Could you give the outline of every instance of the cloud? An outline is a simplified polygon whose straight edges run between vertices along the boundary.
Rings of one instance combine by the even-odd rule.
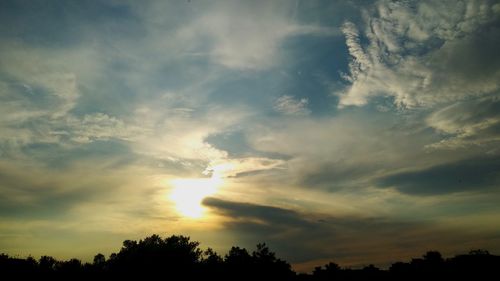
[[[90,177],[82,177],[82,173],[88,175],[96,171],[88,169],[84,172],[72,171],[68,175],[63,175],[44,169],[31,167],[29,175],[25,173],[26,168],[19,164],[15,165],[1,161],[0,166],[2,171],[0,174],[0,215],[3,219],[7,218],[16,218],[28,220],[64,218],[71,215],[71,211],[77,206],[82,203],[94,200],[100,196],[108,196],[112,189],[100,188],[99,177],[94,174]],[[94,166],[103,168],[102,164]]]
[[[0,96],[3,100],[1,108],[4,113],[2,116],[3,122],[15,122],[24,121],[30,118],[36,118],[40,117],[51,118],[59,118],[69,112],[74,106],[79,95],[77,87],[78,83],[77,78],[74,72],[67,68],[62,57],[68,58],[65,54],[61,56],[57,56],[52,50],[44,49],[34,49],[18,43],[4,42],[0,48],[2,55],[0,62],[0,73],[2,78],[0,81]]]
[[[146,133],[137,137],[132,145],[133,149],[139,154],[152,156],[161,159],[174,158],[188,161],[202,161],[208,164],[209,162],[227,158],[227,152],[216,148],[206,141],[207,137],[213,134],[227,129],[244,120],[251,113],[245,107],[231,108],[223,108],[216,106],[208,106],[202,109],[197,108],[196,115],[187,114],[183,111],[181,115],[176,108],[171,108],[167,105],[161,104],[148,103],[146,107],[142,106],[135,116],[135,121],[146,129]]]
[[[66,124],[69,128],[69,132],[66,131],[52,132],[57,133],[64,134],[68,133],[73,141],[80,143],[86,143],[98,140],[103,140],[116,139],[127,140],[139,133],[143,131],[138,127],[127,125],[121,120],[103,113],[97,113],[93,114],[88,114],[81,118],[70,117],[66,119]]]
[[[381,187],[391,187],[403,193],[414,195],[425,196],[440,195],[461,192],[479,192],[485,189],[496,188],[500,185],[500,160],[496,157],[480,157],[469,159],[434,166],[414,171],[405,171],[388,175],[378,179],[375,183]]]
[[[81,144],[85,144],[97,141],[119,140],[126,141],[136,138],[138,134],[144,133],[144,129],[132,124],[127,124],[122,120],[103,113],[96,113],[92,114],[87,114],[81,117],[70,114],[58,117],[38,116],[36,118],[32,115],[25,116],[15,115],[9,117],[17,119],[17,122],[7,120],[4,124],[4,129],[0,135],[0,148],[4,148],[10,150],[18,148],[23,149],[36,144],[45,145],[58,145],[65,149],[74,148]],[[16,125],[21,127],[16,129]]]
[[[171,3],[152,2],[147,5],[105,5],[105,12],[125,13],[132,19],[120,22],[133,29],[139,29],[145,33],[140,36],[132,31],[110,42],[109,30],[117,30],[112,17],[103,16],[98,23],[76,20],[70,22],[75,30],[85,30],[81,36],[92,40],[61,41],[56,49],[52,44],[41,44],[28,40],[32,34],[24,34],[23,39],[2,38],[2,54],[0,58],[0,108],[5,114],[0,115],[0,154],[11,159],[30,159],[44,163],[62,162],[68,164],[84,151],[106,146],[104,142],[126,148],[120,152],[125,159],[135,158],[149,165],[162,165],[166,170],[199,175],[205,169],[225,162],[233,167],[232,172],[226,171],[228,177],[274,168],[280,164],[280,160],[267,159],[264,155],[253,157],[248,155],[234,159],[229,158],[226,151],[216,148],[205,140],[209,136],[241,122],[252,112],[247,108],[239,107],[231,109],[219,105],[208,97],[216,85],[224,81],[220,65],[230,68],[253,69],[266,68],[278,55],[281,40],[290,35],[311,34],[327,35],[328,30],[294,23],[280,7],[287,7],[287,2],[249,6],[253,13],[245,13],[239,5],[219,3],[201,10],[189,10],[190,4],[182,3],[176,8],[189,14],[184,18],[172,12]],[[194,60],[189,54],[198,47],[209,54],[209,69],[199,70],[207,61]],[[77,15],[84,18],[93,11],[84,9]],[[46,32],[51,26],[40,26],[41,32]],[[276,25],[276,33],[269,27]],[[166,11],[174,17],[164,15]],[[175,77],[171,82],[167,77]],[[46,13],[54,12],[50,8]]]
[[[265,242],[282,257],[290,261],[297,267],[307,263],[311,266],[305,270],[312,270],[311,261],[315,261],[316,265],[330,261],[334,261],[344,266],[361,266],[370,263],[386,266],[401,256],[408,258],[420,255],[426,249],[432,249],[436,247],[442,251],[457,250],[456,246],[458,242],[470,244],[472,240],[468,234],[452,231],[428,222],[403,222],[383,218],[348,216],[338,217],[322,214],[306,212],[300,212],[286,208],[241,202],[228,201],[210,197],[204,200],[203,204],[226,218],[224,225],[226,230],[237,234],[245,247],[250,247],[259,242]]]
[[[277,111],[286,115],[308,115],[311,111],[307,108],[308,102],[308,98],[295,99],[294,97],[287,95],[283,95],[276,100],[274,104],[274,109]]]
[[[346,190],[354,191],[370,186],[370,181],[372,177],[387,170],[418,166],[429,162],[434,163],[441,161],[439,154],[422,154],[423,147],[431,138],[429,132],[421,130],[422,125],[396,125],[405,120],[400,116],[394,117],[393,113],[383,112],[367,112],[359,108],[339,112],[335,117],[319,118],[309,116],[297,119],[289,120],[267,118],[260,120],[246,130],[246,138],[250,147],[257,151],[273,154],[279,154],[287,156],[284,170],[280,170],[281,180],[291,185],[296,185],[308,188],[333,191]],[[416,160],[408,163],[408,158]]]
[[[356,161],[352,162],[344,159],[340,159],[336,161],[317,163],[311,164],[308,168],[305,164],[299,179],[299,185],[310,188],[318,188],[332,192],[341,190],[353,192],[369,185],[371,175],[376,172],[383,169],[380,165],[378,166],[371,163],[365,163]]]
[[[268,170],[276,169],[280,169],[283,165],[285,161],[278,159],[263,158],[253,157],[248,157],[246,158],[229,158],[217,159],[210,162],[207,167],[205,171],[212,173],[216,173],[222,177],[237,177],[250,174]]]
[[[361,46],[359,38],[359,32],[357,28],[353,23],[349,22],[345,22],[342,27],[342,31],[346,39],[346,44],[348,48],[349,54],[353,57],[349,64],[350,76],[345,76],[346,80],[353,82],[357,79],[361,72],[367,71],[372,63],[365,52]]]
[[[307,261],[313,258],[340,257],[346,258],[348,254],[345,251],[353,241],[348,244],[343,240],[353,231],[366,231],[365,226],[377,224],[373,221],[356,218],[335,218],[325,215],[301,213],[290,209],[249,203],[228,201],[209,197],[204,200],[203,204],[224,216],[228,220],[225,224],[226,230],[235,232],[240,238],[245,246],[260,242],[266,242],[277,251],[279,255],[283,255],[288,260],[294,263]],[[352,241],[360,238],[352,237]],[[340,245],[341,241],[346,244]]]
[[[283,59],[279,50],[283,41],[289,37],[301,35],[335,35],[336,32],[324,27],[311,25],[303,25],[295,21],[292,17],[295,7],[294,3],[287,1],[274,1],[270,2],[262,1],[249,3],[243,2],[221,1],[211,7],[207,7],[206,11],[198,15],[197,19],[180,29],[177,33],[177,40],[188,46],[187,52],[193,55],[206,55],[214,62],[231,69],[244,70],[260,70],[273,67]]]
[[[204,205],[225,213],[236,220],[243,219],[262,219],[261,223],[267,223],[290,226],[294,225],[302,227],[310,224],[306,220],[302,219],[298,213],[294,211],[281,208],[247,203],[227,201],[212,197],[208,197],[203,200]]]
[[[232,69],[263,70],[281,62],[281,42],[290,36],[309,35],[329,36],[335,34],[334,30],[322,26],[298,23],[293,16],[294,4],[285,1],[256,4],[223,2],[212,5],[181,3],[172,10],[172,3],[151,2],[147,5],[126,4],[122,5],[104,5],[106,13],[122,13],[129,16],[130,20],[119,20],[133,30],[110,42],[111,30],[119,32],[111,17],[100,17],[98,24],[84,19],[93,10],[83,9],[77,14],[78,18],[70,21],[74,29],[86,31],[80,35],[90,40],[60,40],[58,48],[28,40],[30,35],[22,40],[3,38],[1,68],[4,77],[0,89],[8,102],[0,105],[4,110],[2,132],[5,150],[40,143],[75,145],[96,141],[117,140],[127,141],[134,153],[156,158],[160,161],[175,159],[183,163],[207,162],[227,158],[227,153],[204,140],[210,135],[221,132],[234,124],[241,123],[249,113],[247,107],[232,111],[214,104],[220,102],[210,100],[209,94],[225,81],[226,74],[219,65]],[[308,112],[303,101],[297,101],[296,114]],[[259,155],[251,160],[235,160],[251,162],[267,155]],[[41,32],[46,32],[51,26],[40,26]],[[287,110],[291,112],[294,101],[290,100]],[[102,29],[95,26],[103,27],[103,32],[89,32]],[[138,36],[137,30],[142,30],[142,35]],[[46,13],[54,12],[49,8]],[[70,37],[66,30],[64,35]],[[21,16],[29,17],[29,13]]]
[[[455,149],[468,147],[473,145],[491,147],[497,145],[500,140],[500,100],[497,98],[486,98],[455,103],[433,112],[426,120],[427,124],[446,137],[439,142],[426,146],[431,149]]]
[[[369,100],[377,96],[391,96],[397,106],[411,108],[423,106],[428,107],[437,104],[494,94],[499,89],[500,73],[500,57],[494,49],[499,44],[500,32],[498,25],[498,8],[489,1],[480,1],[472,2],[466,1],[445,3],[441,2],[401,2],[379,1],[374,8],[365,10],[365,25],[360,33],[354,23],[346,21],[342,30],[346,38],[346,43],[352,59],[349,65],[350,72],[344,76],[349,85],[340,94],[339,107],[354,105],[358,106],[367,104]]]
[[[0,226],[2,233],[0,244],[3,250],[13,254],[23,255],[52,255],[58,258],[68,258],[77,257],[84,260],[91,260],[97,251],[104,251],[108,254],[116,250],[120,242],[140,233],[159,233],[167,228],[176,218],[170,205],[165,199],[165,186],[152,180],[152,175],[159,174],[161,180],[165,180],[165,174],[140,164],[129,163],[120,163],[120,157],[111,153],[112,147],[97,151],[93,148],[83,152],[84,156],[75,162],[69,161],[72,157],[56,155],[69,163],[58,167],[44,167],[33,161],[9,161],[5,159],[0,160]],[[39,148],[34,153],[44,152]]]
[[[74,146],[80,143],[87,143],[98,140],[126,140],[142,131],[140,127],[110,114],[99,112],[78,112],[82,99],[89,96],[87,85],[94,83],[95,72],[102,71],[103,61],[97,59],[103,55],[93,49],[83,46],[55,49],[19,41],[13,41],[0,37],[2,54],[0,58],[0,109],[3,113],[0,117],[0,147],[12,152],[34,144],[57,144],[63,146]]]

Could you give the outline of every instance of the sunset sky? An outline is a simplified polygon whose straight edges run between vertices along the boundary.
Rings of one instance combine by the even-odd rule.
[[[154,233],[164,236],[183,233],[223,254],[234,244],[252,249],[259,242],[266,242],[278,255],[303,271],[332,260],[344,266],[383,265],[423,254],[426,250],[439,250],[446,256],[481,248],[500,254],[500,4],[496,1],[199,1],[0,1],[0,251],[19,257],[49,255],[62,259],[74,257],[89,261],[98,251],[108,255],[119,250],[124,239],[139,239]]]

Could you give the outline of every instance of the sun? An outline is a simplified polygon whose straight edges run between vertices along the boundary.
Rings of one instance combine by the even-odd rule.
[[[212,176],[211,178],[180,179],[175,179],[171,181],[172,189],[170,194],[170,198],[175,204],[176,209],[182,216],[190,218],[201,218],[205,211],[201,201],[206,197],[214,194],[217,190],[221,183],[221,178]]]

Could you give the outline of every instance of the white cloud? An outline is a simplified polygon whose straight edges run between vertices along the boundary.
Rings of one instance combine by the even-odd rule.
[[[142,131],[141,127],[105,113],[89,113],[82,116],[71,113],[82,94],[78,89],[83,86],[87,86],[88,80],[81,81],[80,76],[88,78],[89,74],[93,76],[101,64],[97,58],[97,54],[82,47],[57,50],[30,46],[22,43],[5,41],[0,48],[2,52],[0,59],[0,71],[5,78],[0,81],[0,112],[0,147],[12,152],[17,151],[17,157],[21,157],[19,149],[24,146],[36,143],[46,143],[59,144],[65,146],[74,146],[98,140],[119,139],[126,140],[137,135]],[[78,64],[78,69],[71,64]]]
[[[353,83],[356,80],[361,72],[365,71],[369,68],[372,63],[367,56],[364,51],[360,44],[359,39],[359,32],[355,25],[350,22],[346,22],[343,26],[342,31],[346,38],[346,44],[348,48],[349,52],[353,59],[350,61],[349,67],[351,74],[350,76],[346,76],[346,79]]]
[[[311,111],[307,108],[308,102],[308,98],[295,99],[294,97],[287,95],[283,95],[276,100],[274,104],[274,109],[277,111],[286,115],[308,115]]]
[[[0,69],[6,77],[10,77],[9,80],[0,81],[1,85],[0,90],[0,96],[4,102],[2,108],[4,113],[1,117],[9,119],[13,122],[25,120],[27,118],[45,116],[48,118],[58,118],[64,115],[73,108],[79,95],[77,87],[77,77],[75,73],[67,67],[65,60],[69,58],[68,54],[56,55],[53,51],[45,49],[34,49],[18,43],[4,42],[0,48],[2,55],[0,61]]]
[[[185,51],[198,55],[208,55],[213,62],[232,69],[245,70],[257,70],[264,69],[274,66],[283,59],[279,50],[284,39],[288,37],[300,35],[336,35],[337,32],[329,28],[312,25],[303,25],[295,21],[292,17],[292,11],[295,7],[294,2],[286,1],[244,2],[224,1],[207,8],[198,18],[182,28],[177,33],[176,42],[187,47]]]
[[[245,158],[236,158],[230,159],[228,158],[218,159],[214,161],[211,161],[206,170],[206,172],[216,174],[221,177],[225,178],[238,176],[247,173],[273,169],[280,168],[285,162],[284,160],[276,159],[272,159],[260,157],[247,157]]]
[[[65,135],[66,133],[71,139],[73,141],[77,143],[88,143],[97,140],[101,140],[118,139],[127,140],[134,137],[138,134],[143,133],[143,130],[137,126],[133,126],[125,124],[124,121],[103,113],[96,113],[94,114],[88,114],[81,118],[77,118],[72,116],[68,117],[65,121],[68,131],[62,131],[58,133]],[[56,134],[59,132],[53,130],[51,133]]]
[[[500,141],[500,102],[497,97],[492,99],[482,99],[471,101],[454,103],[439,110],[431,114],[426,121],[428,125],[444,135],[446,137],[439,142],[428,145],[427,148],[434,149],[456,149],[469,147],[473,145],[478,146],[497,146]]]
[[[339,107],[351,105],[365,105],[373,96],[393,96],[397,105],[405,107],[430,106],[440,103],[487,95],[495,92],[500,86],[500,59],[495,49],[499,44],[500,30],[492,24],[499,16],[498,12],[489,1],[424,1],[416,3],[380,1],[374,10],[365,11],[365,24],[362,36],[368,40],[368,44],[360,44],[360,34],[353,23],[347,22],[342,28],[352,60],[349,66],[351,72],[344,77],[350,84],[344,91],[337,93],[340,97]]]
[[[334,190],[369,187],[371,185],[370,180],[379,175],[396,169],[416,167],[430,163],[436,163],[453,157],[439,158],[443,155],[433,154],[423,154],[423,145],[428,142],[429,133],[411,127],[405,128],[401,126],[394,132],[394,116],[389,113],[368,114],[361,109],[357,109],[349,112],[345,111],[340,113],[334,118],[315,118],[310,116],[296,119],[268,119],[262,120],[248,129],[245,133],[250,146],[256,150],[272,154],[284,155],[288,158],[283,165],[287,169],[278,171],[275,177],[279,179],[281,186],[284,182],[289,185],[313,188],[318,187]],[[268,178],[260,181],[272,180]],[[407,159],[416,159],[408,162]]]

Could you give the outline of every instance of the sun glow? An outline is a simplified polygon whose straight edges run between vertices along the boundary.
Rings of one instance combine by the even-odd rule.
[[[223,180],[219,177],[214,175],[213,174],[211,178],[181,179],[175,179],[171,181],[173,188],[170,194],[170,198],[175,204],[177,211],[183,216],[191,218],[199,218],[203,216],[205,209],[202,205],[202,199],[215,193]]]

